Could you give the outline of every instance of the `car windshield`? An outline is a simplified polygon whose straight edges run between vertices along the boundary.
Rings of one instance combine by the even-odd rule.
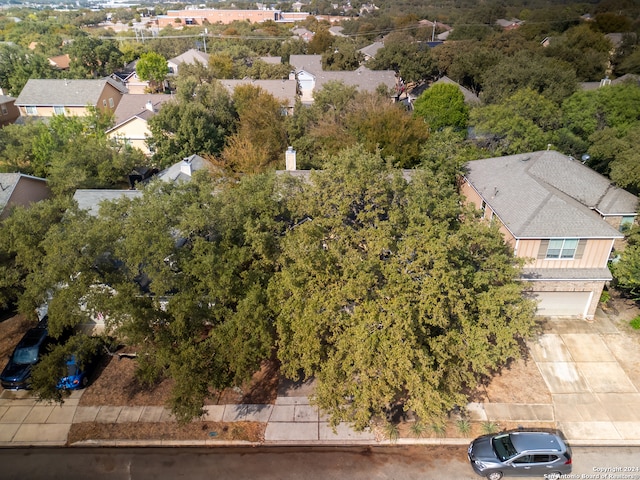
[[[503,435],[498,435],[492,439],[492,444],[498,458],[503,462],[513,457],[518,453],[515,448],[508,433]]]
[[[38,356],[38,346],[32,347],[26,347],[17,349],[14,353],[13,357],[13,361],[17,364],[21,364],[23,365],[36,363]]]
[[[76,376],[78,373],[79,369],[77,364],[73,363],[69,363],[68,365],[67,363],[67,375],[70,376]]]

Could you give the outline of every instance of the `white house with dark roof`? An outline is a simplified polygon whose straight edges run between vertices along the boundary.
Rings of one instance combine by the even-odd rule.
[[[302,103],[313,103],[313,92],[321,89],[324,84],[331,81],[337,81],[349,86],[356,86],[360,91],[375,92],[380,85],[395,91],[397,79],[394,70],[371,70],[362,65],[354,71],[326,71],[322,69],[321,55],[291,55],[289,63],[294,67]]]
[[[48,198],[50,194],[46,179],[18,173],[0,173],[0,221],[6,218],[10,215],[12,207],[19,206],[27,206],[32,203]]]
[[[147,138],[152,134],[147,123],[160,109],[163,104],[173,99],[173,95],[157,94],[124,94],[114,114],[115,126],[106,131],[107,136],[111,138],[141,150],[146,155],[152,154],[147,144]]]
[[[67,115],[84,116],[90,113],[86,106],[91,106],[106,112],[114,112],[126,90],[113,79],[109,77],[101,79],[29,79],[14,103],[19,109],[22,117],[51,117],[55,115]]]
[[[554,151],[541,151],[529,153],[467,162],[460,190],[468,201],[483,211],[484,219],[498,222],[506,241],[513,249],[515,256],[526,259],[522,278],[527,284],[529,293],[538,300],[538,314],[544,316],[560,316],[593,318],[605,283],[613,279],[607,265],[616,242],[623,239],[622,229],[636,220],[637,197],[611,184],[610,180],[574,159]]]

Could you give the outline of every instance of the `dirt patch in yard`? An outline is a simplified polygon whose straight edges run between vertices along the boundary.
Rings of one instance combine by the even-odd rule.
[[[107,356],[101,366],[96,372],[91,383],[82,396],[79,404],[83,406],[100,406],[104,405],[117,406],[166,406],[174,383],[171,379],[166,379],[151,388],[141,384],[135,376],[136,358],[119,357],[111,357]],[[279,377],[278,365],[275,361],[263,362],[261,369],[255,373],[250,381],[238,388],[226,389],[220,392],[212,392],[211,396],[204,403],[208,405],[223,404],[275,404]]]
[[[111,423],[107,424],[95,423],[78,423],[72,425],[68,437],[68,445],[85,440],[191,440],[230,440],[256,442],[263,442],[266,424],[255,422],[238,422],[234,423],[204,422],[197,421],[182,426],[174,422],[152,423]]]
[[[516,403],[547,404],[551,403],[551,396],[547,386],[536,364],[532,358],[514,360],[502,369],[500,373],[493,377],[487,384],[480,387],[474,396],[474,401],[497,403]]]

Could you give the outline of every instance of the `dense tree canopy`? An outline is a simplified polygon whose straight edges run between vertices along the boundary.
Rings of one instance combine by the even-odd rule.
[[[385,41],[384,47],[377,51],[375,58],[369,61],[367,65],[371,68],[377,70],[393,70],[406,82],[416,82],[429,79],[435,72],[435,63],[428,48],[424,48],[410,37],[406,35],[397,33],[389,36]]]
[[[532,324],[533,304],[522,298],[515,262],[496,227],[476,221],[470,211],[462,216],[452,177],[441,177],[435,172],[415,172],[409,185],[379,157],[357,148],[342,152],[330,167],[313,175],[309,187],[302,190],[292,204],[297,226],[284,238],[281,268],[270,285],[270,303],[277,313],[278,353],[285,375],[317,378],[315,402],[331,415],[332,424],[347,420],[361,428],[398,401],[426,420],[439,419],[448,409],[466,402],[461,392],[508,358],[519,355],[517,339],[528,334]]]
[[[155,151],[153,158],[162,168],[193,154],[204,155],[216,155],[222,151],[227,137],[236,130],[237,114],[229,94],[219,82],[208,82],[206,78],[189,77],[183,80],[177,101],[167,102],[159,112],[149,122],[151,136],[148,141]]]
[[[163,83],[169,71],[166,59],[156,52],[148,52],[141,55],[136,64],[136,73],[141,80],[150,82],[151,90],[155,92],[162,90]]]
[[[468,120],[469,109],[465,102],[464,96],[457,85],[441,83],[433,85],[422,93],[414,103],[414,114],[424,120],[431,130],[437,130],[447,127],[453,127],[459,129],[466,129]]]

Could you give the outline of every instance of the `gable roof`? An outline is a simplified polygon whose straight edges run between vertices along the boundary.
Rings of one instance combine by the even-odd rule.
[[[13,97],[9,96],[0,94],[0,104],[4,104],[9,103],[15,100],[17,100]]]
[[[381,84],[391,88],[396,85],[396,75],[394,71],[390,70],[371,70],[361,65],[356,71],[324,71],[322,68],[321,55],[291,55],[289,62],[295,68],[296,74],[303,71],[313,75],[316,83],[315,88],[320,89],[324,83],[331,81],[339,81],[344,83],[345,85],[356,86],[359,90],[373,92]]]
[[[166,169],[157,174],[157,178],[166,182],[186,182],[190,181],[193,172],[207,169],[211,167],[211,163],[200,156],[196,154],[194,154],[172,165]]]
[[[294,80],[258,80],[244,79],[240,80],[236,79],[220,79],[219,81],[232,95],[235,88],[240,85],[251,85],[259,87],[269,94],[273,95],[274,98],[285,103],[287,107],[294,107],[297,96],[297,82]]]
[[[637,197],[611,184],[609,180],[578,161],[554,151],[541,151],[467,162],[465,177],[514,236],[520,238],[622,238],[621,234],[602,219],[600,215],[635,215]]]
[[[77,189],[74,194],[73,199],[77,202],[80,209],[88,211],[90,215],[97,216],[101,202],[106,201],[118,200],[123,197],[136,198],[142,196],[143,192],[139,190],[122,190],[100,189]]]
[[[472,104],[476,104],[480,103],[480,98],[470,90],[463,86],[446,76],[444,76],[439,79],[432,84],[448,84],[457,86],[463,95],[465,103]]]
[[[101,79],[29,79],[22,90],[15,103],[16,106],[39,105],[57,105],[71,107],[85,107],[88,105],[96,105],[107,84],[117,89],[119,92],[124,93],[123,88],[114,80],[109,77]]]
[[[67,53],[62,55],[54,56],[48,58],[49,63],[53,66],[59,69],[68,69],[70,66],[70,57]]]
[[[207,65],[209,60],[209,54],[200,51],[195,49],[190,49],[182,54],[168,60],[168,62],[177,65],[184,63],[193,64],[197,62]]]
[[[46,179],[23,174],[21,173],[0,173],[0,212],[1,214],[9,202],[18,184],[22,178],[27,178],[40,181],[46,184]]]
[[[157,113],[163,103],[174,99],[173,95],[159,94],[124,94],[114,112],[115,128],[133,117],[138,117],[147,120]]]
[[[384,47],[384,43],[379,41],[377,41],[358,50],[360,52],[366,57],[370,58],[374,58],[378,51],[379,50]]]

